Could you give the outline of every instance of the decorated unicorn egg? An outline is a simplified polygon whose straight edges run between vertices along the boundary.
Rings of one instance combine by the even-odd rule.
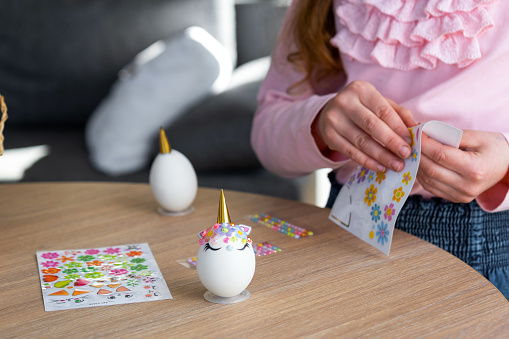
[[[193,211],[192,204],[196,196],[198,186],[196,173],[191,163],[183,154],[176,150],[171,149],[165,134],[164,130],[160,127],[160,152],[155,158],[150,170],[149,181],[152,192],[156,200],[160,204],[159,213],[167,215],[179,215],[189,213]]]
[[[229,303],[241,301],[249,297],[249,293],[246,289],[253,277],[255,270],[255,254],[252,246],[252,240],[248,236],[251,231],[251,226],[231,223],[225,200],[223,190],[221,190],[217,223],[210,227],[198,233],[200,247],[197,255],[196,266],[199,278],[208,291],[205,295],[206,300],[221,303]]]

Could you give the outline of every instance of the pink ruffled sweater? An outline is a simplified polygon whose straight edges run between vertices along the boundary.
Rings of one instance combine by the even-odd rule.
[[[287,51],[276,47],[271,67],[259,93],[259,107],[255,115],[251,138],[252,144],[261,162],[271,171],[286,177],[298,177],[322,168],[334,168],[338,182],[345,182],[357,165],[340,155],[334,160],[324,157],[316,145],[311,132],[311,125],[318,112],[344,85],[355,80],[364,80],[374,85],[382,95],[411,110],[415,121],[439,120],[459,128],[500,132],[509,140],[509,1],[469,0],[333,0],[337,34],[330,41],[340,49],[346,75],[338,76],[329,88],[316,92],[311,86],[297,95],[287,94],[287,88],[304,76],[286,62]],[[485,211],[509,210],[509,187],[500,182],[476,199]],[[411,193],[431,197],[417,181]]]

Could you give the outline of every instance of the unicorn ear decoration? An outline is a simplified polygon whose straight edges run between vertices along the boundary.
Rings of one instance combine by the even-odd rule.
[[[196,267],[201,282],[208,290],[204,296],[206,300],[217,303],[233,303],[243,301],[251,295],[246,289],[253,277],[255,270],[255,255],[252,244],[252,240],[248,236],[251,231],[251,227],[246,225],[236,225],[231,221],[225,200],[223,191],[221,189],[217,222],[216,224],[198,233],[200,247],[197,254]]]

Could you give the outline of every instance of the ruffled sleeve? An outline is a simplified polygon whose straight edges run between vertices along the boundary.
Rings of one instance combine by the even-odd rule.
[[[487,30],[493,27],[494,23],[487,9],[497,0],[397,0],[393,1],[379,0],[335,0],[335,10],[338,18],[337,33],[330,42],[339,48],[344,55],[359,62],[368,64],[375,63],[387,68],[402,70],[422,69],[434,69],[439,61],[449,65],[456,65],[461,68],[466,67],[482,56],[478,38]]]

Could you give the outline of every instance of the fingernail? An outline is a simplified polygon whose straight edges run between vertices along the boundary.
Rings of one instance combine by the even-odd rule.
[[[398,172],[403,169],[404,164],[403,163],[402,161],[394,160],[392,161],[391,162],[391,166],[394,171]]]
[[[375,166],[377,167],[377,171],[380,172],[384,172],[382,173],[386,172],[386,168],[382,165],[378,164],[380,165]]]
[[[400,150],[399,151],[401,156],[405,158],[408,158],[406,157],[410,156],[411,151],[409,147],[407,146],[401,146]]]

